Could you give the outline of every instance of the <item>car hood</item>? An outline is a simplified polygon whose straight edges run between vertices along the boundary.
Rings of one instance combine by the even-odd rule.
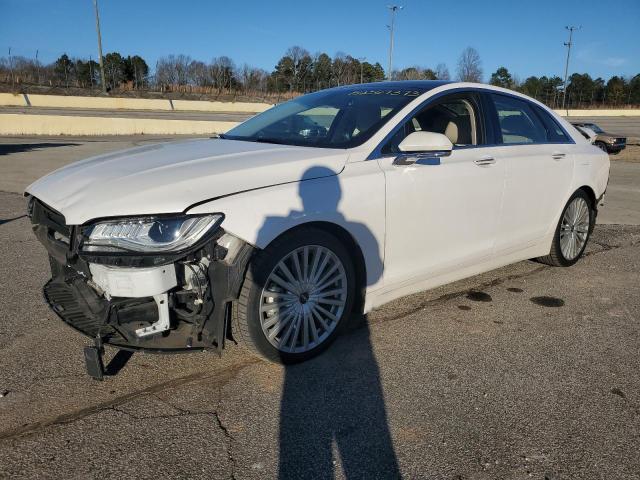
[[[343,168],[348,156],[344,150],[312,148],[218,139],[199,139],[187,141],[150,145],[102,155],[71,164],[49,174],[27,187],[26,192],[63,214],[69,225],[82,224],[92,219],[117,216],[183,212],[196,203],[239,192],[285,183],[300,181],[310,167],[323,166],[338,174]]]

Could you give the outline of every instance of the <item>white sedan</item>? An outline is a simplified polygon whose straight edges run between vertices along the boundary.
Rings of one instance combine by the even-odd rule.
[[[226,339],[242,342],[268,359],[290,363],[306,359],[326,348],[354,314],[364,313],[396,298],[530,258],[567,268],[582,256],[608,182],[610,159],[564,120],[538,101],[508,90],[479,84],[416,80],[345,86],[298,97],[252,118],[217,138],[166,143],[98,156],[55,171],[26,188],[34,231],[49,252],[53,277],[43,289],[49,305],[66,323],[96,340],[95,345],[84,350],[90,375],[100,378],[102,343],[122,348],[167,351],[223,348]]]

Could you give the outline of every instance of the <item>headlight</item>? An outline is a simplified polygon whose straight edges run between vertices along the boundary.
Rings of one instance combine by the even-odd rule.
[[[126,252],[149,253],[181,251],[194,245],[208,233],[216,229],[223,222],[224,214],[211,214],[202,216],[191,216],[183,215],[172,217],[143,217],[122,219],[97,223],[87,228],[82,248],[83,252]]]

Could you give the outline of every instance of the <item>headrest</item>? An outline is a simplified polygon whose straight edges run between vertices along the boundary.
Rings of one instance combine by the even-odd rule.
[[[445,129],[444,134],[448,137],[452,144],[456,144],[458,141],[458,134],[459,136],[458,128],[457,124],[452,121],[449,121]]]
[[[355,127],[358,131],[360,133],[364,132],[368,130],[376,123],[381,119],[381,114],[380,107],[376,105],[369,104],[365,104],[360,106],[356,112]]]

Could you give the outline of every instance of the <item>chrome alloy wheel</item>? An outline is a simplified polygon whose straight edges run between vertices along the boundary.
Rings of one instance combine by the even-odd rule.
[[[276,265],[269,275],[261,294],[259,311],[262,330],[269,342],[280,351],[290,353],[301,353],[309,351],[324,342],[335,329],[344,312],[347,299],[347,276],[342,262],[330,249],[317,245],[309,245],[298,248],[284,256]]]
[[[585,199],[581,197],[576,197],[565,210],[560,227],[560,245],[561,251],[566,260],[571,261],[575,259],[582,251],[588,237],[590,225],[590,218],[589,207]]]

